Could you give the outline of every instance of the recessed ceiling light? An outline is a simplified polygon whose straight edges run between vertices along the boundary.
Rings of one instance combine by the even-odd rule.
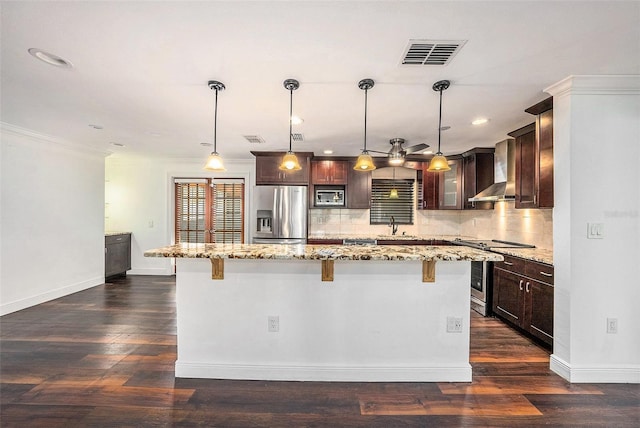
[[[477,119],[476,119],[471,122],[473,126],[474,125],[480,125],[485,124],[490,120],[486,118],[479,118]]]
[[[103,129],[103,126],[94,124],[89,124],[88,126],[95,129],[99,130]]]
[[[295,115],[291,117],[292,123],[294,125],[298,125],[303,123],[304,121],[303,119]]]
[[[326,154],[333,154],[333,150],[324,150],[323,153]]]
[[[27,50],[31,55],[38,59],[51,65],[63,68],[72,68],[73,66],[71,62],[64,59],[58,56],[42,50],[35,48],[31,48]]]

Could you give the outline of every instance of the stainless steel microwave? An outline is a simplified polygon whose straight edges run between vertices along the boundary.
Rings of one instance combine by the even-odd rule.
[[[345,191],[344,187],[336,186],[315,186],[314,202],[314,206],[319,207],[345,207]]]

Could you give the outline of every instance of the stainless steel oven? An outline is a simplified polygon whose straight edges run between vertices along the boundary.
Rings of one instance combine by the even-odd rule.
[[[473,261],[471,264],[471,279],[470,283],[471,291],[471,308],[485,317],[491,315],[491,305],[493,285],[492,281],[493,277],[492,272],[494,263],[486,261]]]

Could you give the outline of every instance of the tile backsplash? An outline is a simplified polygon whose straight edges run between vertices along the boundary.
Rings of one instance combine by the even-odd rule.
[[[413,225],[399,225],[398,233],[427,236],[432,235],[460,235],[480,239],[498,239],[530,244],[540,248],[553,249],[552,209],[514,209],[514,201],[509,202],[497,202],[493,210],[466,211],[442,210],[416,210]],[[369,225],[369,210],[355,209],[311,209],[309,217],[309,235],[329,234],[334,235],[390,235],[390,227],[386,225]]]

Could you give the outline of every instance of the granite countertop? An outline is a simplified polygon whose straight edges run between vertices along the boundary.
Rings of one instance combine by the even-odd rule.
[[[493,252],[513,256],[546,264],[553,265],[553,252],[552,250],[537,248],[495,248],[490,250]]]
[[[447,261],[502,261],[503,257],[499,254],[461,246],[433,246],[391,245],[387,246],[365,245],[352,246],[334,245],[296,245],[262,244],[178,244],[150,250],[144,253],[145,257],[213,258],[243,259],[318,260],[413,260],[422,261],[426,260]]]
[[[111,231],[107,231],[109,232],[105,232],[105,236],[113,236],[122,235],[131,234],[131,232],[123,232]]]
[[[308,235],[308,239],[317,240],[331,240],[354,239],[365,239],[388,240],[441,240],[452,241],[457,238],[464,239],[474,239],[469,237],[458,235],[404,235],[400,234],[396,235],[374,235],[352,234],[323,234],[313,235]]]

